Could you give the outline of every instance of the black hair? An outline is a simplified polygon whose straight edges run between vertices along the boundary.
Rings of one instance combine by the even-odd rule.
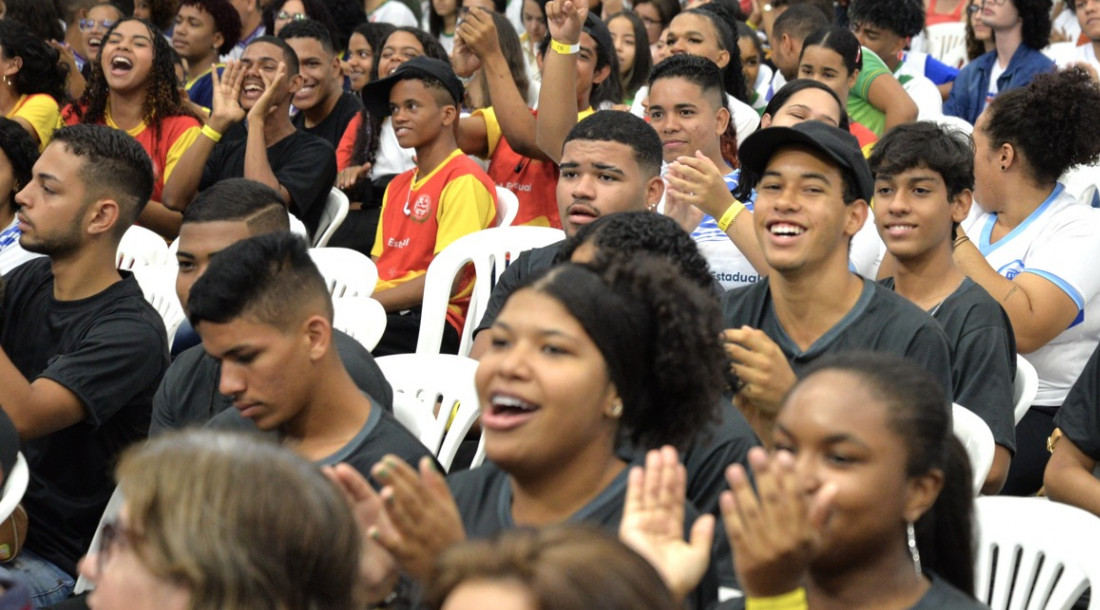
[[[686,54],[674,54],[664,59],[653,68],[648,81],[651,91],[655,82],[662,79],[681,78],[697,85],[705,96],[711,97],[710,102],[716,111],[727,107],[726,93],[723,88],[723,79],[721,71],[715,63],[703,57]]]
[[[397,28],[391,24],[387,23],[364,22],[356,26],[353,32],[359,34],[365,38],[373,54],[372,68],[370,74],[369,82],[378,79],[378,58],[380,54],[386,38]]]
[[[356,0],[328,0],[327,5],[335,25],[332,39],[337,51],[346,50],[351,36],[359,24],[367,22],[367,17],[363,2]]]
[[[22,59],[22,67],[10,80],[19,95],[28,95],[42,93],[50,95],[60,106],[68,101],[67,87],[68,69],[67,64],[59,64],[57,51],[51,47],[28,27],[21,22],[4,18],[0,22],[0,46],[2,50],[0,57],[7,59],[18,57]]]
[[[719,338],[722,326],[720,312],[714,294],[684,279],[678,269],[665,261],[650,255],[610,260],[603,266],[563,263],[534,278],[526,287],[555,299],[575,318],[602,353],[610,377],[623,401],[619,438],[637,447],[648,448],[669,444],[683,448],[714,420],[723,385],[726,358]]]
[[[657,10],[659,18],[661,22],[662,29],[667,28],[672,19],[681,12],[681,8],[680,3],[676,0],[643,0],[633,3],[634,8],[642,4],[652,4]]]
[[[428,1],[428,32],[433,36],[437,38],[443,34],[444,23],[443,16],[436,12],[434,4]],[[457,18],[461,10],[461,0],[455,0],[455,14],[456,18],[455,25],[457,31]]]
[[[691,236],[669,217],[646,211],[627,211],[604,216],[591,223],[582,226],[575,235],[563,243],[556,257],[556,262],[569,261],[577,248],[585,244],[592,244],[597,248],[594,264],[600,266],[610,264],[611,260],[632,258],[641,254],[650,254],[664,259],[679,269],[681,276],[706,290],[711,290],[714,285],[714,279],[708,265]]]
[[[6,157],[11,168],[15,183],[11,193],[0,193],[0,209],[6,198],[14,207],[14,196],[17,191],[31,182],[33,165],[39,157],[38,147],[33,138],[20,124],[11,119],[0,117],[0,149]]]
[[[1049,43],[1052,30],[1052,22],[1050,14],[1052,7],[1052,0],[1012,0],[1019,14],[1019,18],[1022,23],[1022,43],[1034,50],[1044,49]]]
[[[915,522],[918,548],[923,568],[934,573],[968,595],[974,590],[973,495],[971,468],[964,449],[952,431],[951,405],[943,399],[945,395],[936,379],[923,366],[896,355],[882,352],[855,351],[827,355],[811,366],[799,383],[803,383],[818,372],[829,370],[841,371],[858,377],[864,388],[887,408],[888,426],[905,445],[907,454],[906,477],[917,477],[937,469],[943,473],[944,484],[932,507]]]
[[[881,0],[852,0],[848,7],[848,14],[850,22],[854,24],[864,24],[890,31],[896,35],[905,38],[913,37],[920,33],[925,26],[926,12],[922,3],[918,0],[895,0],[888,2]]]
[[[573,126],[566,136],[563,145],[573,140],[616,142],[626,145],[633,150],[635,160],[647,178],[659,175],[662,162],[662,146],[658,135],[654,129],[642,119],[624,111],[605,110],[593,113]]]
[[[609,17],[607,21],[608,25],[612,20],[619,18],[626,18],[631,24],[635,40],[635,50],[634,63],[623,78],[624,99],[628,97],[632,98],[641,86],[646,83],[647,78],[653,65],[648,41],[648,37],[644,23],[638,15],[632,11],[621,11]]]
[[[245,316],[283,330],[288,330],[312,302],[322,303],[326,317],[331,323],[333,308],[326,283],[309,254],[305,239],[288,232],[277,232],[251,237],[232,244],[212,259],[207,270],[192,286],[187,306],[191,323],[197,327],[200,322],[224,324]]]
[[[163,32],[167,32],[171,29],[174,18],[180,2],[176,0],[149,0],[150,10],[150,15],[149,20],[156,27]],[[237,17],[237,22],[240,23],[240,17],[238,12]],[[225,36],[225,32],[219,29]]]
[[[309,19],[319,22],[330,31],[330,40],[337,40],[337,25],[331,13],[323,0],[300,0]],[[268,35],[275,36],[274,22],[276,15],[288,0],[275,0],[265,8],[262,14],[262,22],[264,26],[264,30]]]
[[[736,0],[712,0],[707,4],[712,4],[719,6],[727,12],[732,19],[729,25],[735,30],[737,24],[743,24],[747,20],[747,16],[742,9],[740,3]]]
[[[361,165],[374,162],[377,154],[382,121],[381,117],[374,117],[366,108],[365,103],[360,111],[361,125],[356,135],[352,153],[353,165]],[[363,36],[371,48],[373,55],[372,65],[368,82],[372,82],[378,78],[379,57],[385,40],[396,28],[392,24],[367,22],[357,25],[354,32]],[[359,90],[359,95],[363,97],[363,92]]]
[[[868,163],[876,179],[879,174],[896,175],[918,167],[925,168],[938,173],[946,185],[948,199],[952,199],[965,190],[972,190],[974,186],[973,166],[974,162],[969,137],[961,131],[932,122],[922,121],[900,125],[890,130],[876,144]]]
[[[3,20],[9,19],[25,24],[42,41],[64,39],[64,31],[61,25],[61,19],[53,3],[48,0],[4,0],[6,13]]]
[[[285,63],[288,78],[298,74],[300,69],[299,60],[295,51],[285,40],[276,36],[268,35],[264,35],[253,39],[245,48],[251,47],[255,44],[262,43],[272,44],[280,49],[283,55],[283,62]]]
[[[397,32],[404,32],[413,35],[424,49],[424,55],[450,63],[450,58],[440,42],[434,37],[419,28],[411,26],[404,26],[396,28],[387,35],[381,44],[383,48],[391,35]],[[377,50],[376,56],[380,54],[380,50]]]
[[[621,104],[623,100],[623,90],[618,58],[611,42],[610,33],[606,25],[597,15],[590,13],[586,19],[584,26],[584,32],[589,34],[596,44],[596,55],[595,72],[601,71],[605,66],[609,68],[608,76],[600,82],[593,85],[589,101],[592,108],[599,109],[602,103],[613,105]]]
[[[738,21],[736,25],[736,35],[738,40],[745,38],[751,39],[762,64],[764,61],[764,51],[763,44],[756,30],[753,29],[744,22]],[[747,83],[750,87],[755,83]]]
[[[116,237],[120,237],[137,219],[153,192],[154,180],[152,161],[142,146],[124,131],[102,125],[78,124],[60,128],[54,131],[50,146],[65,146],[68,152],[82,159],[80,174],[86,192],[91,197],[106,195],[116,200],[119,205],[119,220],[115,226]]]
[[[824,28],[818,29],[805,38],[800,55],[800,61],[807,48],[813,46],[820,46],[833,51],[840,56],[849,76],[862,68],[862,47],[854,34],[847,27],[831,26]]]
[[[786,34],[796,40],[803,40],[817,29],[830,26],[831,20],[816,7],[808,4],[795,4],[790,6],[783,13],[777,17],[772,29],[773,44],[781,39],[782,35]]]
[[[491,12],[489,17],[493,20],[498,36],[498,43],[501,54],[505,59],[511,76],[523,99],[527,99],[530,83],[523,48],[518,35],[510,21],[502,12]],[[492,106],[492,101],[487,78],[480,79],[481,87],[481,94],[486,106]],[[467,88],[467,107],[475,107],[469,101],[470,88]]]
[[[748,104],[749,98],[749,87],[746,83],[741,62],[740,49],[737,43],[737,36],[733,25],[736,21],[731,13],[723,5],[712,2],[683,12],[699,15],[708,19],[714,26],[718,35],[718,45],[720,49],[727,51],[729,58],[727,65],[723,69],[725,91],[735,98]]]
[[[178,6],[194,6],[211,15],[214,22],[214,29],[223,36],[223,43],[217,49],[219,54],[224,55],[229,53],[241,39],[242,33],[242,26],[239,13],[228,0],[181,0]]]
[[[293,21],[285,25],[277,36],[284,41],[294,38],[316,39],[321,45],[325,52],[331,55],[335,55],[336,51],[330,31],[323,25],[319,22],[309,19],[298,21]]]
[[[184,211],[182,219],[182,224],[224,221],[245,221],[252,235],[290,230],[287,206],[278,193],[268,186],[261,183],[243,178],[232,178],[222,180],[200,192]]]
[[[974,0],[968,0],[967,5],[967,16],[965,20],[966,26],[966,46],[967,60],[972,61],[987,52],[982,41],[977,40],[971,19],[969,15],[969,9],[976,6],[980,7],[980,2],[974,2]]]
[[[1029,85],[1004,92],[995,97],[986,110],[986,119],[982,128],[994,150],[1006,142],[1023,153],[1025,164],[1037,185],[1052,185],[1068,168],[1085,164],[1095,164],[1100,156],[1100,86],[1081,68],[1075,67],[1037,75]]]
[[[110,0],[107,2],[99,2],[102,4],[110,4],[116,7],[122,14],[124,19],[132,17],[134,12],[135,6],[134,0]]]
[[[833,0],[776,0],[773,4],[773,8],[788,7],[792,7],[802,5],[812,7],[820,13],[830,22],[834,21],[835,15],[835,10]]]

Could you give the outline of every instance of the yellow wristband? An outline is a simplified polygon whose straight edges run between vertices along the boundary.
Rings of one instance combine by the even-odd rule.
[[[746,600],[746,610],[808,610],[808,602],[805,589],[801,587],[793,591],[778,596],[761,598],[759,597],[748,597]]]
[[[577,54],[580,50],[580,44],[576,43],[571,45],[563,43],[553,39],[551,39],[550,44],[552,50],[558,54],[563,55]]]
[[[223,135],[207,124],[203,126],[200,133],[204,135],[217,144],[221,140]]]
[[[740,213],[747,208],[740,202],[735,200],[717,222],[717,226],[721,231],[726,232],[728,228],[735,220]]]

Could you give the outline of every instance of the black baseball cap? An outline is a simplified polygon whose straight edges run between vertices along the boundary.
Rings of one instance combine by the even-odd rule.
[[[591,12],[589,12],[585,20],[582,31],[589,34],[593,38],[597,45],[597,55],[602,53],[609,64],[611,56],[615,53],[614,46],[609,29],[603,20],[599,17]]]
[[[390,115],[389,104],[390,91],[397,82],[408,79],[420,79],[426,77],[442,82],[445,88],[451,93],[456,105],[461,105],[464,93],[464,87],[461,81],[455,74],[450,64],[441,60],[426,56],[417,56],[401,64],[387,77],[368,83],[364,89],[364,103],[368,111],[375,116],[384,117]]]
[[[856,138],[846,131],[819,121],[804,121],[792,127],[771,127],[759,130],[748,136],[740,147],[738,155],[742,166],[758,175],[763,175],[768,162],[779,149],[799,145],[819,151],[840,167],[857,192],[858,196],[868,202],[872,200],[874,179]]]

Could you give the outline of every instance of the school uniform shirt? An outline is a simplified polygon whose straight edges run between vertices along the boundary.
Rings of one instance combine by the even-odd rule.
[[[991,243],[990,236],[998,214],[983,212],[976,204],[962,227],[992,267],[1002,276],[1012,279],[1021,273],[1032,273],[1050,281],[1072,299],[1078,310],[1077,316],[1066,329],[1044,346],[1026,356],[1038,371],[1039,387],[1033,405],[1056,406],[1061,404],[1096,346],[1100,336],[1100,278],[1091,263],[1100,259],[1100,211],[1081,204],[1059,183],[1047,199],[1018,226],[1000,239]]]
[[[423,275],[436,255],[460,237],[492,226],[496,217],[495,186],[487,174],[472,160],[456,148],[442,163],[425,176],[418,178],[416,169],[400,174],[391,181],[385,192],[375,240],[371,253],[376,260],[379,277],[375,290],[379,291],[394,287]],[[466,273],[456,294],[451,298],[446,320],[457,329],[461,330],[472,287],[472,277]]]
[[[207,69],[187,82],[185,86],[189,99],[194,103],[204,108],[212,108],[212,101],[214,89],[212,73],[213,69]],[[219,78],[223,73],[225,68],[224,64],[219,63],[215,66],[218,72]]]
[[[878,137],[882,136],[885,126],[885,114],[868,101],[869,90],[874,80],[882,76],[890,76],[891,72],[884,62],[872,51],[866,47],[862,47],[862,66],[855,83],[850,89],[847,104],[848,113],[851,118],[866,127]]]
[[[311,127],[307,126],[305,114],[300,112],[292,118],[293,125],[299,130],[322,138],[329,142],[335,150],[338,147],[350,123],[355,117],[360,116],[363,106],[361,99],[358,94],[346,91],[341,93],[337,102],[330,113],[318,123]]]
[[[1077,63],[1082,62],[1089,64],[1100,73],[1100,59],[1097,58],[1094,47],[1090,42],[1082,45],[1075,47],[1072,57],[1065,61],[1061,67],[1069,67]]]
[[[476,110],[471,116],[481,116],[485,123],[489,154],[488,174],[497,186],[506,188],[515,194],[519,203],[519,210],[512,225],[540,226],[561,229],[561,224],[556,196],[556,186],[560,172],[558,166],[551,161],[541,161],[524,156],[514,150],[504,136],[494,109],[490,107]],[[578,113],[577,122],[594,113],[590,107]],[[532,114],[537,115],[537,111],[532,110]]]
[[[12,119],[20,118],[28,122],[35,131],[39,140],[39,152],[43,151],[50,141],[54,130],[58,125],[60,110],[57,101],[49,95],[44,93],[22,95],[13,107],[5,116]]]
[[[368,14],[368,21],[374,23],[388,23],[396,27],[419,27],[414,12],[399,0],[387,0],[373,11]]]
[[[183,115],[162,117],[158,128],[153,128],[144,121],[125,132],[140,143],[152,160],[154,176],[154,188],[151,200],[160,202],[163,188],[179,160],[187,149],[191,146],[200,134],[202,125],[196,117]],[[68,105],[62,115],[62,119],[66,125],[73,125],[80,122],[72,105]],[[105,115],[105,125],[117,129],[122,129],[113,121],[109,107]]]
[[[952,379],[953,401],[978,415],[990,427],[995,443],[1013,452],[1016,448],[1013,392],[1016,372],[1016,344],[1010,320],[1000,305],[980,286],[967,277],[958,288],[929,312],[943,328],[952,352]],[[880,283],[889,289],[895,290],[894,278],[884,278]]]
[[[897,294],[873,281],[864,280],[862,291],[856,303],[843,318],[804,351],[788,335],[776,316],[770,290],[769,278],[765,278],[755,284],[728,292],[720,298],[725,328],[739,328],[744,325],[761,330],[780,347],[796,375],[801,375],[814,361],[827,354],[856,350],[866,350],[890,353],[911,359],[924,366],[941,385],[945,402],[952,402],[952,383],[950,351],[946,335],[936,322],[923,310]]]
[[[924,76],[937,86],[956,80],[960,70],[952,67],[925,53],[910,51],[905,51],[895,73],[901,81],[901,75]]]
[[[14,217],[9,225],[0,231],[0,276],[6,275],[17,267],[26,262],[43,255],[29,252],[22,248],[19,242],[21,232],[18,227],[18,219]]]
[[[1054,419],[1055,426],[1084,453],[1100,463],[1100,347],[1092,354]]]
[[[1036,74],[1049,71],[1054,67],[1054,62],[1039,51],[1021,44],[1014,53],[1009,63],[999,75],[993,77],[994,70],[997,65],[997,54],[995,50],[986,53],[969,63],[961,69],[950,94],[943,107],[943,114],[962,118],[973,124],[984,109],[988,101],[989,91],[1000,92],[1029,84]]]
[[[761,115],[749,105],[728,94],[727,99],[727,105],[736,129],[737,140],[739,147],[745,139],[759,128]],[[640,118],[647,119],[644,104],[648,103],[649,86],[642,86],[636,93],[630,109],[631,113]]]
[[[245,48],[254,40],[266,34],[266,27],[261,23],[250,33],[239,41],[229,53],[223,55],[219,58],[221,62],[226,62],[232,60],[239,60],[243,53]]]

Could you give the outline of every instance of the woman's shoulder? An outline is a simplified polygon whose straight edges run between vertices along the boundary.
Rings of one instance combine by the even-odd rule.
[[[921,599],[911,610],[989,610],[988,606],[979,602],[969,595],[961,591],[945,580],[934,574],[930,574],[931,586]]]

